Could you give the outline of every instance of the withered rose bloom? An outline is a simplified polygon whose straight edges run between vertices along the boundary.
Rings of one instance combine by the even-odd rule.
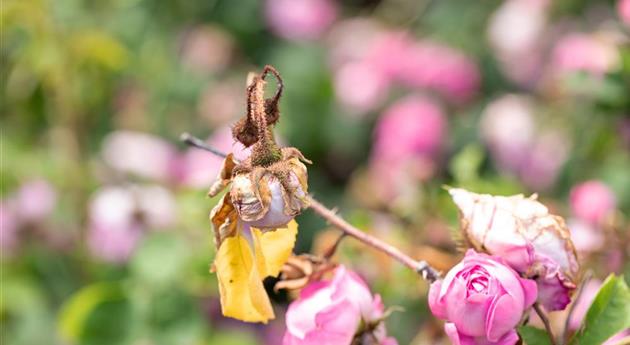
[[[549,213],[547,208],[537,200],[535,195],[527,198],[522,195],[506,196],[496,196],[472,193],[463,189],[453,189],[449,191],[460,212],[460,219],[465,238],[476,250],[502,257],[513,268],[526,278],[534,279],[538,285],[538,301],[549,310],[563,310],[570,301],[570,296],[576,287],[579,269],[576,252],[570,237],[570,233],[561,217]]]
[[[308,206],[306,198],[308,190],[307,177],[307,169],[303,162],[311,163],[294,147],[278,148],[273,138],[272,127],[279,119],[279,99],[282,94],[283,84],[279,74],[271,66],[266,66],[262,74],[254,77],[247,90],[248,94],[247,114],[233,128],[233,137],[244,145],[252,148],[252,154],[244,162],[237,162],[231,153],[226,157],[217,181],[210,189],[209,196],[215,196],[231,183],[230,189],[213,211],[211,217],[215,230],[219,230],[216,235],[219,244],[221,238],[233,234],[237,220],[244,226],[267,230],[283,227],[304,209]],[[265,77],[270,73],[278,79],[278,89],[273,98],[264,100]]]
[[[242,161],[237,161],[232,153],[226,156],[217,180],[210,188],[209,195],[216,196],[229,186],[229,190],[211,212],[210,217],[213,226],[217,253],[212,267],[217,273],[223,315],[248,322],[266,322],[275,317],[272,306],[261,281],[268,276],[277,276],[290,256],[296,239],[298,224],[292,219],[307,206],[307,169],[303,162],[308,162],[296,148],[278,148],[273,135],[273,127],[280,117],[278,102],[283,88],[281,77],[273,67],[267,66],[260,75],[253,75],[247,89],[247,114],[232,127],[232,136],[243,145],[251,148],[251,155]],[[264,99],[265,77],[272,73],[278,81],[278,90],[272,99]]]

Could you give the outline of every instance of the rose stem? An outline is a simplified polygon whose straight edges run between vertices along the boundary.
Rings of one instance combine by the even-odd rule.
[[[565,322],[562,336],[560,339],[565,342],[568,340],[569,324],[575,309],[584,291],[585,286],[592,277],[592,271],[589,270],[585,273],[581,283],[573,300],[573,302],[569,308]]]
[[[552,331],[550,323],[545,313],[537,302],[533,304],[534,309],[539,317],[542,321],[544,325],[551,343],[552,345],[556,345],[556,341]]]
[[[310,195],[306,196],[310,204],[310,208],[321,217],[340,230],[346,235],[352,237],[377,250],[382,252],[418,273],[427,281],[433,282],[440,278],[440,273],[425,261],[418,261],[405,254],[397,248],[383,241],[356,228],[322,204]],[[193,136],[188,133],[183,133],[179,139],[189,145],[209,152],[221,157],[226,157],[226,154],[210,146],[200,139]]]

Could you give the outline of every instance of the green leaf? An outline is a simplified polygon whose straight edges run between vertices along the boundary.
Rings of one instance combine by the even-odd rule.
[[[529,326],[523,326],[518,329],[518,332],[525,344],[530,345],[551,345],[549,337],[545,330],[540,329]]]
[[[579,330],[572,338],[570,342],[571,345],[595,345],[600,344],[618,332],[629,327],[630,327],[630,290],[622,276],[620,277],[610,275],[603,284],[587,312],[585,319]]]
[[[80,344],[122,344],[126,338],[129,312],[126,297],[120,285],[116,283],[97,283],[83,288],[70,297],[62,307],[59,316],[59,331],[63,338],[71,343]]]

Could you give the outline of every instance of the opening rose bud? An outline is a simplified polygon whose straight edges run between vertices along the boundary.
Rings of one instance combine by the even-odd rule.
[[[283,345],[317,345],[326,344],[347,345],[354,344],[355,339],[359,344],[365,335],[369,337],[377,344],[390,345],[398,344],[393,338],[388,338],[382,320],[385,315],[384,307],[379,295],[372,295],[368,287],[360,277],[343,266],[339,266],[336,270],[332,279],[328,281],[316,281],[311,283],[302,290],[299,298],[290,305],[286,315],[286,322],[287,328],[283,341]]]
[[[429,305],[432,312],[436,317],[446,320],[445,331],[451,340],[453,344],[470,345],[514,345],[519,339],[515,330],[525,311],[533,305],[537,296],[537,284],[532,280],[522,278],[500,258],[478,253],[471,249],[466,254],[463,260],[449,271],[443,280],[438,280],[431,285],[429,293]]]
[[[563,219],[549,213],[547,208],[534,197],[526,198],[522,195],[507,196],[496,196],[472,193],[463,189],[451,189],[449,192],[460,211],[462,229],[466,239],[474,249],[502,257],[508,265],[525,277],[535,279],[538,284],[538,301],[548,310],[563,310],[570,301],[570,296],[575,289],[579,270],[577,255],[568,230]]]

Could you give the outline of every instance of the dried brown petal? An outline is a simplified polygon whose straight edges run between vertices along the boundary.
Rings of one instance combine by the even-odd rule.
[[[284,265],[281,270],[280,281],[276,283],[274,290],[277,291],[281,289],[294,290],[300,289],[307,285],[309,282],[321,279],[323,275],[336,267],[337,265],[323,258],[307,254],[301,254],[303,255],[291,256]]]
[[[216,180],[210,188],[208,194],[211,198],[217,195],[227,187],[231,181],[232,177],[232,173],[237,164],[234,159],[234,155],[230,152],[224,160],[220,171]]]

